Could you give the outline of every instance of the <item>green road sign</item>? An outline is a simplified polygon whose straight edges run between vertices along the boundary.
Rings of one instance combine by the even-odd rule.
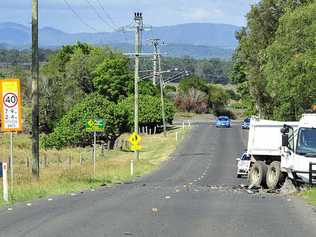
[[[87,132],[104,132],[105,126],[105,121],[101,119],[91,119],[87,121],[85,125],[85,128]]]

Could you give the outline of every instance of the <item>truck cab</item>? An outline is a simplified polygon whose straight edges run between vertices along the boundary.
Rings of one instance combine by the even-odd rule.
[[[304,114],[301,120],[300,120],[296,129],[290,126],[285,125],[288,129],[283,130],[284,144],[283,142],[282,146],[281,169],[288,174],[289,177],[297,182],[315,184],[316,182],[316,172],[314,173],[316,169],[316,114]]]

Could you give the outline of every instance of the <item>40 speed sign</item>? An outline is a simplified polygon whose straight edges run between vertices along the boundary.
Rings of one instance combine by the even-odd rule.
[[[22,131],[22,104],[20,92],[20,81],[17,79],[7,79],[3,80],[0,80],[1,105],[1,131],[6,132]]]

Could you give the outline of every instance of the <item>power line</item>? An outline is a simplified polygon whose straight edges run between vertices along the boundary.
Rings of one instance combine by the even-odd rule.
[[[110,14],[108,14],[104,7],[100,1],[101,0],[97,0],[98,3],[101,9],[102,9],[106,16],[110,21],[112,25],[116,28],[118,28],[118,26],[114,21]]]
[[[96,14],[99,19],[107,26],[114,30],[115,30],[115,27],[114,27],[101,16],[96,7],[92,4],[90,0],[85,0]]]
[[[64,2],[67,6],[72,12],[81,22],[83,24],[89,28],[96,32],[99,32],[95,29],[97,28],[95,28],[84,21],[82,17],[77,13],[69,3],[67,0],[63,0]]]

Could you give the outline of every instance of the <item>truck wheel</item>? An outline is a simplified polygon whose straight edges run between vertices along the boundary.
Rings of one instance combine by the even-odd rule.
[[[284,178],[284,176],[281,171],[280,166],[280,162],[276,161],[274,161],[269,165],[266,177],[266,182],[269,189],[274,190],[280,187]]]
[[[266,185],[266,181],[267,165],[262,161],[258,161],[254,163],[254,164],[251,168],[248,179],[249,185],[252,185],[256,187],[264,186]]]

